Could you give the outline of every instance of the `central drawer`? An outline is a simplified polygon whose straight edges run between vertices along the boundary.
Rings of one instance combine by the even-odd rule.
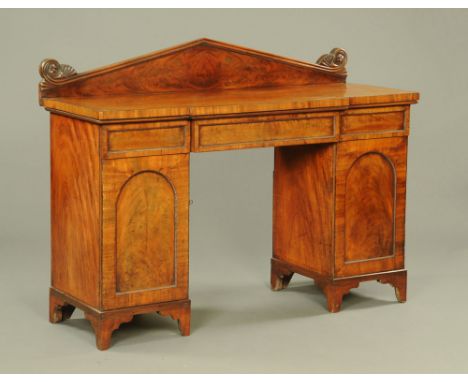
[[[192,122],[192,147],[191,151],[198,152],[263,147],[286,146],[336,141],[336,125],[339,113],[334,112],[325,113],[304,113],[263,116],[196,120]]]

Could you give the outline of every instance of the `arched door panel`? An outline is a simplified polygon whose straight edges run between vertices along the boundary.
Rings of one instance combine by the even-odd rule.
[[[387,138],[383,139],[350,141],[340,143],[338,148],[336,182],[336,243],[335,276],[347,276],[371,273],[403,268],[405,195],[406,159],[406,138]]]
[[[175,191],[170,182],[161,173],[153,171],[143,171],[132,176],[122,187],[116,202],[116,288],[118,293],[126,293],[139,290],[147,290],[172,286],[175,281],[175,259],[176,249],[175,242],[176,216]]]

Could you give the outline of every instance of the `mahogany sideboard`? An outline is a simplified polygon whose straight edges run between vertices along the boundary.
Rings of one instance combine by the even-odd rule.
[[[190,152],[274,147],[273,232],[273,252],[271,262],[271,286],[274,291],[286,288],[294,273],[312,278],[325,294],[330,312],[339,312],[343,296],[364,281],[373,280],[393,285],[399,302],[406,301],[407,274],[404,264],[406,169],[411,104],[420,99],[417,92],[346,83],[347,52],[337,47],[313,64],[207,39],[202,39],[80,74],[70,66],[48,58],[40,64],[39,103],[50,112],[51,166],[51,252],[50,321],[55,323],[70,317],[75,307],[82,309],[95,330],[97,346],[102,351],[110,346],[112,331],[138,314],[156,312],[177,319],[182,335],[189,335],[191,310],[188,290],[189,256],[189,169]]]

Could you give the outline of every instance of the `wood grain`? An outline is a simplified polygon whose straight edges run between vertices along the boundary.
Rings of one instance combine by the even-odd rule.
[[[338,145],[336,180],[336,253],[335,276],[343,276],[364,274],[404,268],[404,236],[406,177],[406,138],[386,138],[343,142]]]
[[[82,98],[70,97],[44,99],[43,104],[46,108],[69,113],[82,118],[90,118],[98,122],[108,122],[137,119],[216,116],[223,115],[261,112],[294,111],[314,109],[342,109],[376,105],[399,104],[409,104],[417,102],[420,95],[416,92],[359,84],[338,83],[291,87],[251,89],[238,89],[218,91],[202,91],[167,93],[148,95],[138,95],[95,97]]]
[[[153,313],[157,313],[163,316],[168,316],[178,322],[179,330],[182,336],[190,336],[191,301],[187,299],[168,302],[149,304],[119,309],[102,311],[91,306],[65,293],[54,288],[50,288],[49,294],[50,308],[50,322],[56,323],[68,318],[76,307],[85,313],[85,318],[89,321],[95,333],[96,339],[96,347],[100,350],[107,350],[111,344],[112,333],[119,328],[121,324],[131,322],[135,315]],[[70,315],[66,317],[62,315],[66,313]]]
[[[335,125],[338,118],[338,113],[311,113],[307,114],[288,114],[273,116],[265,116],[241,118],[230,118],[199,120],[192,122],[192,151],[197,152],[263,147],[300,145],[320,142],[335,141]]]
[[[275,147],[275,161],[273,199],[273,257],[271,261],[271,285],[273,290],[285,289],[295,273],[312,278],[325,294],[329,311],[339,312],[344,295],[364,281],[375,280],[392,285],[400,302],[406,301],[407,276],[404,263],[406,160],[410,105],[419,101],[418,92],[346,83],[346,53],[338,48],[321,57],[317,65],[206,39],[196,41],[91,71],[77,74],[72,67],[48,59],[41,64],[40,102],[51,114],[52,284],[49,303],[49,321],[56,323],[70,318],[75,307],[82,309],[95,330],[98,349],[110,347],[112,332],[136,314],[158,312],[177,320],[182,335],[190,333],[190,302],[188,298],[189,152]]]
[[[117,293],[174,286],[175,282],[175,263],[176,247],[175,243],[176,217],[176,205],[174,189],[167,179],[158,172],[147,171],[134,174],[122,187],[116,201],[116,283]]]
[[[359,279],[353,278],[352,279],[336,281],[327,282],[321,281],[316,281],[316,285],[322,290],[327,300],[327,308],[331,313],[335,313],[339,312],[341,308],[342,302],[344,296],[350,293],[351,289],[358,287],[360,282]]]
[[[99,135],[98,127],[92,124],[52,114],[50,134],[51,142],[51,216],[52,286],[65,292],[93,306],[99,306],[100,300],[100,219],[100,180]]]
[[[181,301],[163,304],[159,305],[157,312],[159,314],[162,316],[168,316],[177,321],[179,330],[182,336],[190,336],[191,310],[191,302],[192,301],[188,300]]]
[[[380,108],[371,108],[347,110],[343,113],[341,126],[342,134],[354,134],[376,132],[391,132],[402,131],[406,129],[406,113],[410,111],[408,107],[382,107]]]
[[[327,301],[327,308],[330,312],[335,313],[340,311],[344,296],[349,293],[354,288],[358,288],[361,282],[372,281],[377,281],[383,284],[389,284],[394,287],[396,297],[398,302],[402,303],[406,301],[407,293],[407,270],[396,270],[344,277],[339,277],[329,276],[275,258],[271,258],[271,286],[272,290],[278,291],[286,288],[294,273],[296,273],[313,279],[315,283],[323,292]]]
[[[76,307],[68,303],[63,299],[56,295],[57,294],[50,293],[49,300],[49,321],[52,323],[58,323],[68,319],[71,317]]]
[[[395,230],[395,208],[396,197],[395,192],[396,182],[393,163],[380,153],[371,152],[362,155],[354,162],[348,172],[346,182],[345,209],[345,251],[344,255],[346,263],[365,260],[394,256]]]
[[[104,317],[89,312],[85,312],[85,317],[90,323],[95,333],[96,339],[96,347],[100,350],[106,350],[110,347],[111,343],[111,337],[113,332],[119,328],[122,324],[131,322],[134,316],[130,313],[115,315],[111,317]]]
[[[328,68],[238,46],[206,39],[202,39],[143,56],[74,76],[61,85],[41,84],[40,98],[62,97],[63,96],[90,97],[115,95],[146,94],[186,90],[225,89],[284,86],[344,82],[346,78],[345,68]]]
[[[133,158],[105,161],[103,170],[103,309],[110,309],[175,300],[186,299],[188,294],[188,210],[189,196],[188,179],[189,159],[188,154]]]
[[[185,153],[190,151],[190,125],[188,121],[168,121],[164,122],[137,123],[108,125],[103,129],[103,140],[104,158],[109,159],[169,154]]]
[[[335,148],[333,144],[275,148],[275,157],[273,203],[273,257],[324,275],[331,275],[333,268],[334,181],[334,166]]]

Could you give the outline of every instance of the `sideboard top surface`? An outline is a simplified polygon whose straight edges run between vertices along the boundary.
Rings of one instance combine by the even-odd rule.
[[[180,117],[198,117],[216,115],[262,112],[317,109],[344,109],[356,107],[374,106],[392,104],[409,104],[417,102],[420,95],[416,92],[365,85],[340,83],[294,87],[227,90],[218,91],[178,92],[147,95],[136,95],[97,97],[75,97],[47,98],[43,100],[43,106],[50,110],[68,113],[78,116],[102,121],[126,119]]]

